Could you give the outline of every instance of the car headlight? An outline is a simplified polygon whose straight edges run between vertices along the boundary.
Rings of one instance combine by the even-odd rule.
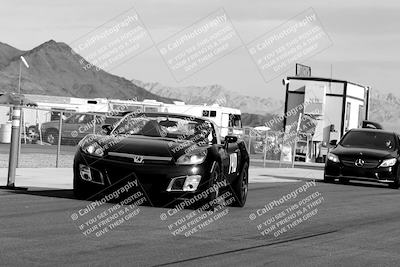
[[[100,156],[98,157],[104,156],[104,151],[98,144],[94,143],[84,147],[85,148],[82,148],[83,151],[91,155],[98,156]]]
[[[200,151],[194,151],[190,153],[184,154],[177,159],[176,163],[179,164],[185,165],[194,164],[198,164],[203,163],[207,155],[207,150],[202,150]]]
[[[331,161],[337,163],[339,162],[339,157],[336,155],[332,153],[329,153],[327,157],[329,161]]]
[[[94,141],[96,137],[94,134],[89,134],[87,135],[78,142],[78,147],[84,148],[86,146]]]
[[[88,154],[101,157],[102,156],[104,156],[104,149],[95,141],[96,139],[96,135],[90,134],[89,134],[79,141],[78,146],[82,151]]]
[[[390,167],[395,165],[397,161],[397,159],[395,158],[390,158],[392,159],[387,159],[382,162],[379,166],[380,167]]]

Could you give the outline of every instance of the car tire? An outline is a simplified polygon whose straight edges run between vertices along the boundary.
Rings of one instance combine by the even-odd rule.
[[[58,134],[59,134],[57,130],[53,129],[50,129],[46,131],[44,135],[44,142],[48,143],[52,145],[56,145],[58,142]]]
[[[399,165],[397,172],[397,176],[394,182],[389,184],[389,187],[393,189],[398,189],[400,186],[400,167]]]
[[[330,177],[329,177],[324,174],[324,182],[327,183],[333,183],[334,182],[334,178]]]
[[[349,183],[349,179],[347,178],[341,178],[339,179],[340,183],[344,184],[348,184]]]
[[[208,195],[204,202],[201,203],[201,206],[208,205],[206,210],[211,210],[213,211],[218,205],[215,200],[220,196],[220,188],[216,187],[216,190],[212,190]],[[221,173],[221,168],[219,163],[216,163],[214,168],[211,174],[210,173],[209,184],[209,188],[211,188],[219,182]]]
[[[235,199],[235,200],[232,204],[232,206],[237,207],[244,207],[245,204],[247,199],[248,191],[248,169],[249,167],[247,162],[246,162],[243,167],[239,176],[236,180],[231,186],[231,190]]]

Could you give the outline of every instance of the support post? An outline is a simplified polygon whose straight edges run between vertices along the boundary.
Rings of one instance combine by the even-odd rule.
[[[60,111],[59,114],[59,129],[58,138],[57,147],[56,164],[56,168],[60,167],[59,166],[59,161],[61,145],[62,131],[62,125],[63,111]]]
[[[96,134],[96,115],[93,115],[93,134]]]
[[[21,109],[20,117],[19,121],[20,121],[19,125],[18,134],[18,141],[17,164],[17,168],[19,168],[20,163],[21,147],[21,137],[22,127],[24,123],[23,122],[23,110]]]
[[[13,110],[12,117],[12,126],[11,141],[10,145],[9,162],[8,171],[7,184],[6,188],[15,188],[15,178],[17,165],[18,149],[18,144],[20,140],[19,132],[20,126],[21,110],[21,106],[15,106]]]
[[[266,156],[268,144],[267,139],[267,132],[266,130],[264,138],[263,151],[263,168],[267,167],[266,166]]]
[[[251,136],[252,130],[253,129],[249,128],[249,136],[248,149],[250,156],[251,154]]]

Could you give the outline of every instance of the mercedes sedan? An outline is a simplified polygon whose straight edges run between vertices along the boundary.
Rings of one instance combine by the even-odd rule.
[[[353,129],[346,133],[337,145],[332,149],[328,155],[325,167],[324,178],[324,182],[333,182],[336,178],[342,182],[346,182],[350,180],[361,180],[385,183],[395,189],[399,188],[399,179],[400,175],[399,162],[399,137],[396,133],[385,131],[378,129]]]

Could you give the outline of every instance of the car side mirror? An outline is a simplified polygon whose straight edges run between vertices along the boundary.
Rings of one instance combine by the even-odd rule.
[[[103,131],[107,134],[105,135],[109,135],[111,132],[113,128],[112,129],[112,125],[106,124],[102,125],[102,127]]]
[[[332,146],[336,146],[337,144],[337,140],[332,140],[328,143]]]
[[[237,142],[238,139],[237,136],[227,135],[225,138],[225,142],[228,143],[233,143]]]

